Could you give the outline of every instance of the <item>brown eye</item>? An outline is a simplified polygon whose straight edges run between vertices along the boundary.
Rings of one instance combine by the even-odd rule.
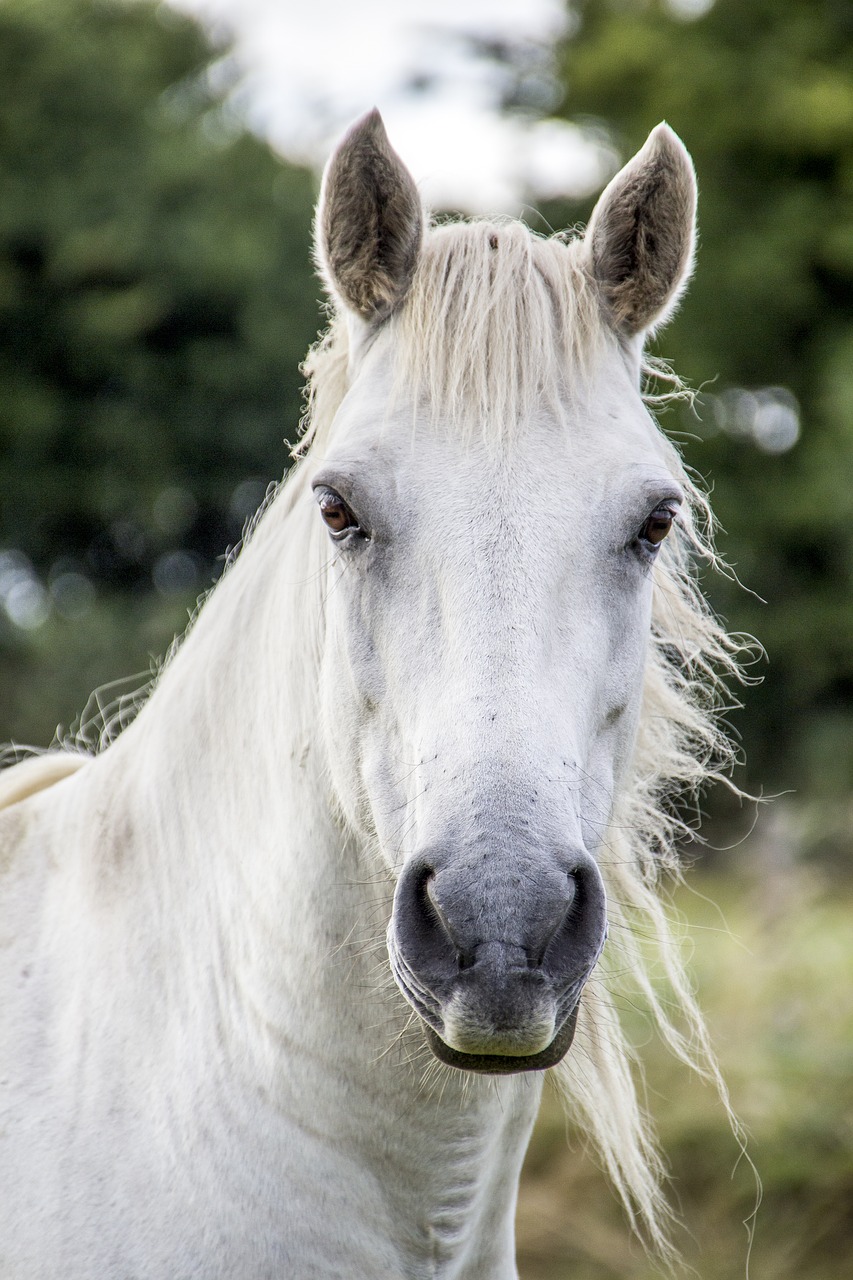
[[[316,491],[322,517],[333,536],[337,538],[342,538],[349,533],[360,532],[360,526],[356,517],[341,497],[334,490],[322,488]]]
[[[662,543],[670,531],[674,520],[674,513],[670,508],[662,507],[653,512],[648,518],[641,529],[639,536],[641,541],[656,548]]]

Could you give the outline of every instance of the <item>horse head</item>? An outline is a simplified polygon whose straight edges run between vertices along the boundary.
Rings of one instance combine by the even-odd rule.
[[[321,686],[323,730],[335,803],[396,884],[387,936],[392,973],[439,1060],[473,1072],[517,1072],[555,1065],[571,1044],[581,995],[605,944],[608,907],[599,863],[617,791],[632,766],[652,624],[653,586],[672,526],[684,519],[681,468],[644,406],[640,385],[643,338],[673,309],[691,268],[694,238],[695,182],[688,154],[664,124],[604,191],[583,240],[538,239],[519,224],[473,223],[428,228],[416,187],[373,112],[351,129],[328,164],[318,215],[318,258],[346,334],[346,390],[333,421],[309,452],[318,531],[328,542]]]

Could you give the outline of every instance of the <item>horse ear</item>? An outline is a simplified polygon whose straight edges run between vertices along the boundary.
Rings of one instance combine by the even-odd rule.
[[[696,181],[691,158],[676,134],[663,122],[653,130],[644,146],[608,184],[595,207],[586,234],[593,275],[598,282],[615,329],[631,338],[663,323],[673,311],[691,273],[695,242]]]
[[[332,293],[368,324],[384,320],[399,305],[411,285],[423,236],[423,210],[415,182],[390,144],[380,115],[376,108],[351,127],[329,161],[324,174],[316,222],[316,251],[320,270]]]

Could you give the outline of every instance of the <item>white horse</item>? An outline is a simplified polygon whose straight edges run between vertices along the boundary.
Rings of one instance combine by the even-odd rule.
[[[515,1275],[513,1220],[519,1171],[549,1067],[642,1231],[666,1248],[658,1159],[641,1120],[610,992],[632,973],[676,1051],[714,1070],[657,890],[659,867],[670,863],[677,822],[663,803],[674,786],[700,782],[715,768],[714,669],[734,670],[733,649],[704,606],[691,577],[697,495],[641,398],[644,336],[671,312],[692,266],[695,184],[688,153],[664,124],[605,190],[584,239],[540,239],[514,221],[426,226],[416,188],[373,112],[352,128],[328,165],[318,217],[318,257],[336,309],[329,333],[310,357],[311,405],[303,454],[130,726],[99,754],[52,753],[10,769],[0,781],[0,1019],[0,1275],[6,1280],[349,1279],[499,1280]],[[664,1001],[646,975],[649,938],[668,983]]]

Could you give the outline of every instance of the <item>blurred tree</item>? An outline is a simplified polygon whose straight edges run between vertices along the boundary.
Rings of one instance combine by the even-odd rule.
[[[99,0],[5,0],[0,7],[0,186],[0,544],[17,550],[3,565],[13,621],[38,622],[38,593],[20,553],[42,574],[62,575],[73,612],[93,581],[114,588],[150,588],[152,570],[165,591],[197,588],[257,503],[268,480],[281,476],[287,455],[281,439],[294,433],[301,408],[298,364],[318,328],[317,289],[310,266],[311,175],[278,159],[236,121],[227,101],[229,63],[194,24],[160,5]]]
[[[663,425],[685,432],[685,457],[709,482],[723,531],[717,542],[743,582],[767,604],[723,581],[706,583],[731,626],[757,634],[769,652],[763,685],[746,693],[748,713],[736,718],[745,740],[751,781],[769,788],[793,785],[815,796],[848,790],[853,777],[853,3],[837,0],[571,0],[569,32],[558,53],[564,96],[557,113],[610,139],[626,159],[663,117],[681,134],[693,154],[700,182],[700,242],[696,276],[679,315],[662,337],[662,350],[695,387],[710,379],[695,415],[668,416]],[[588,217],[589,205],[544,208],[553,226]]]

